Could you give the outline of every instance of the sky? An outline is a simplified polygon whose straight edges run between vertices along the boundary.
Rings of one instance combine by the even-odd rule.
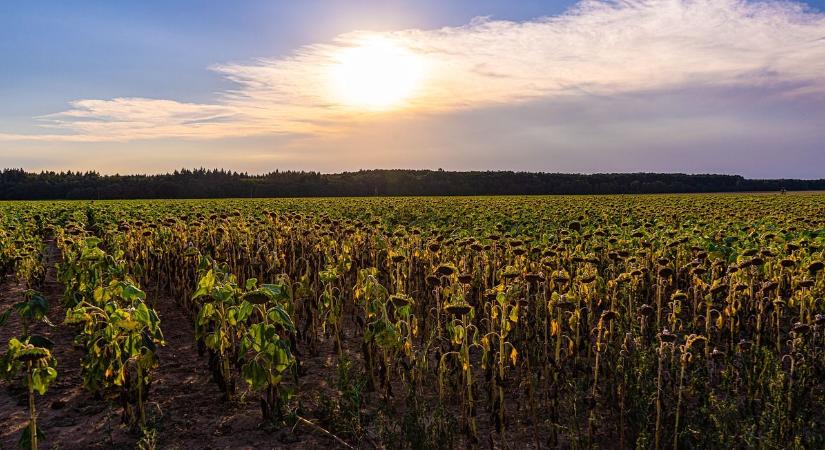
[[[0,167],[20,167],[30,170],[94,170],[104,173],[160,173],[182,168],[217,167],[254,173],[291,169],[331,172],[375,168],[442,168],[448,170],[516,170],[589,173],[638,172],[732,173],[757,178],[825,178],[825,0],[802,2],[715,0],[518,1],[500,0],[357,0],[247,1],[145,0],[137,2],[39,0],[0,2]]]

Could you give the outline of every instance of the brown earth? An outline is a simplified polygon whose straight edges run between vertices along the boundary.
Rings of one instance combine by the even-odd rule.
[[[162,299],[154,305],[161,320],[166,345],[159,350],[160,367],[155,371],[149,399],[148,420],[155,430],[157,448],[186,449],[251,448],[338,448],[337,442],[310,426],[301,423],[293,430],[270,431],[261,426],[261,413],[254,395],[231,402],[222,401],[220,391],[211,378],[206,357],[199,357],[196,347],[192,319],[170,299]],[[37,396],[38,426],[46,435],[39,448],[81,449],[107,448],[135,448],[140,436],[129,432],[121,423],[119,406],[94,397],[83,388],[80,367],[83,350],[73,344],[75,329],[62,323],[66,311],[61,305],[63,286],[56,280],[55,265],[59,259],[56,248],[50,244],[47,260],[48,271],[42,290],[50,302],[50,318],[55,327],[39,324],[32,328],[31,333],[44,335],[54,342],[53,353],[58,362],[58,377],[43,396]],[[0,381],[0,417],[4,426],[0,428],[0,449],[16,448],[21,431],[27,424],[27,397],[21,377],[11,381]],[[0,286],[0,311],[23,299],[24,289],[8,277]],[[0,331],[0,348],[4,349],[9,338],[22,332],[20,325],[13,318]],[[325,387],[307,375],[301,379],[301,391],[310,391]],[[320,361],[308,361],[312,365],[332,364],[322,356]]]
[[[257,394],[240,389],[238,397],[230,402],[223,400],[220,390],[212,380],[207,357],[198,355],[192,317],[173,299],[161,296],[152,305],[159,315],[166,343],[158,352],[160,366],[155,370],[148,400],[148,425],[154,432],[153,444],[141,447],[170,449],[277,448],[306,449],[346,447],[320,427],[300,422],[293,428],[274,429],[263,425]],[[58,362],[58,376],[44,396],[37,396],[38,426],[46,435],[39,448],[80,449],[139,448],[140,435],[130,432],[121,422],[119,406],[113,402],[95,397],[83,388],[80,366],[84,350],[73,344],[76,329],[63,323],[66,309],[62,306],[63,286],[57,281],[55,266],[59,260],[58,249],[49,241],[47,259],[47,275],[41,290],[51,303],[50,317],[55,327],[37,323],[30,332],[43,335],[54,341],[53,353]],[[297,400],[302,416],[314,424],[322,424],[323,399],[340,398],[340,394],[330,384],[336,373],[336,358],[332,343],[324,343],[317,356],[310,356],[302,344],[304,374],[300,377]],[[21,431],[27,424],[27,396],[19,376],[13,381],[0,380],[0,450],[16,448]],[[530,424],[519,422],[509,424],[508,442],[517,443],[513,448],[534,448]],[[10,277],[0,282],[0,311],[21,300],[24,289]],[[492,439],[490,419],[486,414],[478,414],[480,448],[508,448]],[[362,364],[356,336],[350,336],[345,325],[344,352],[358,364]],[[0,331],[0,352],[9,338],[22,332],[17,320],[11,320]],[[360,445],[350,444],[363,449],[384,449],[373,429],[368,429]],[[403,412],[402,386],[400,382],[392,387],[397,396],[391,400],[391,410]],[[362,411],[365,416],[376,417],[376,404],[382,401],[378,393],[371,393],[372,399]],[[431,405],[438,399],[435,385],[432,392],[420,401]],[[514,404],[508,397],[508,411],[525,409],[525,404]],[[397,426],[401,419],[400,413],[386,419]],[[459,438],[451,447],[464,448]],[[486,401],[477,398],[479,410]]]

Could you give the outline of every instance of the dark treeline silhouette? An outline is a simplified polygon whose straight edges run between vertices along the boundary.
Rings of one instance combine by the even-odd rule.
[[[318,172],[278,171],[262,175],[253,175],[222,170],[182,170],[160,175],[101,175],[95,172],[50,172],[32,173],[19,169],[7,169],[0,172],[0,200],[69,199],[207,198],[274,197],[441,195],[582,194],[729,192],[799,190],[825,190],[825,180],[767,179],[748,179],[735,175],[698,175],[643,173],[574,174],[489,171],[454,172],[439,170],[366,170],[333,174],[322,174]]]

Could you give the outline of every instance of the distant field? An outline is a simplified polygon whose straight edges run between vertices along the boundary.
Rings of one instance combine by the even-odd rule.
[[[7,377],[0,392],[0,449],[15,446],[35,409],[43,448],[107,448],[140,445],[167,448],[279,447],[310,448],[488,448],[825,448],[825,301],[825,194],[819,193],[587,196],[338,198],[299,199],[0,202],[0,312],[13,307],[0,331],[1,369]]]

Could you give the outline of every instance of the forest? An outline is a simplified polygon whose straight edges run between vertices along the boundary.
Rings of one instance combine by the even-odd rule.
[[[808,180],[788,179],[748,179],[738,175],[655,173],[624,173],[582,174],[494,171],[398,170],[367,170],[328,174],[312,171],[277,171],[259,175],[222,170],[201,168],[194,170],[185,169],[158,175],[104,175],[94,171],[82,172],[28,172],[22,169],[6,169],[0,172],[0,200],[207,198],[318,197],[369,196],[440,196],[497,195],[600,194],[630,194],[723,192],[796,191],[825,190],[825,179]]]

